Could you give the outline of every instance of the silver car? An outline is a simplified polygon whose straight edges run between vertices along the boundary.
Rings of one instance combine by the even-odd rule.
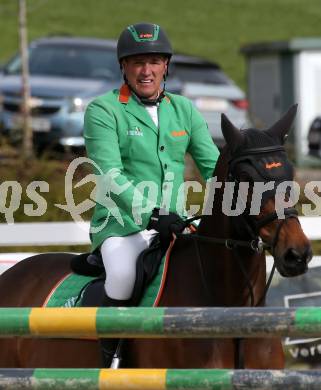
[[[221,132],[221,113],[225,113],[235,125],[240,128],[245,128],[249,126],[248,111],[248,102],[244,92],[229,78],[225,74],[218,64],[198,57],[183,55],[176,55],[173,58],[170,68],[170,77],[179,79],[181,83],[181,94],[191,99],[202,114],[206,120],[212,137],[218,146],[222,146],[225,142]]]
[[[95,39],[60,37],[53,37],[36,40],[30,44],[29,60],[31,96],[30,102],[34,143],[39,150],[58,145],[65,147],[79,147],[84,145],[83,134],[83,121],[84,111],[87,105],[94,97],[118,86],[122,80],[118,62],[115,56],[116,45],[114,41]],[[4,67],[0,82],[0,92],[2,104],[2,110],[0,116],[0,124],[4,132],[12,142],[20,142],[22,135],[22,120],[20,112],[21,100],[21,60],[18,54]]]

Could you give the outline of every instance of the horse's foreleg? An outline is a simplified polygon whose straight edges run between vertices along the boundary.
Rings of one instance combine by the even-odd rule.
[[[285,365],[285,358],[282,346],[281,340],[277,338],[270,339],[266,338],[264,339],[244,339],[243,343],[244,359],[245,368],[252,369],[283,369]]]

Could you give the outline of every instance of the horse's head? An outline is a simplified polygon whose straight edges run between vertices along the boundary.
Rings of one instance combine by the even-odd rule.
[[[295,105],[277,122],[267,130],[248,129],[241,131],[235,127],[223,113],[222,118],[222,131],[230,153],[228,181],[243,182],[249,183],[249,190],[246,195],[246,205],[245,210],[237,220],[237,228],[250,237],[260,237],[265,244],[269,246],[278,270],[282,276],[297,276],[307,271],[308,262],[312,259],[311,245],[301,228],[294,205],[290,205],[291,195],[289,184],[293,182],[294,169],[292,165],[288,159],[283,144],[296,114],[297,106]],[[284,210],[279,209],[280,200]]]

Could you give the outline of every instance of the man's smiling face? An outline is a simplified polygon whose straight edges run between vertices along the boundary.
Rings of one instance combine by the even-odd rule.
[[[149,99],[156,99],[160,90],[160,86],[167,69],[168,60],[164,55],[144,54],[142,55],[136,55],[125,58],[122,62],[123,69],[129,84],[139,97],[140,96]]]

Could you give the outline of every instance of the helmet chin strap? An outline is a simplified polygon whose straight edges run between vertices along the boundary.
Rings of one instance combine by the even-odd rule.
[[[129,88],[135,95],[142,104],[149,106],[151,106],[159,104],[165,96],[166,76],[165,74],[164,76],[164,87],[162,91],[157,93],[159,94],[157,96],[155,99],[151,99],[138,95],[137,93],[131,86],[128,82],[127,78],[125,74],[123,74],[124,80],[126,84],[127,84]]]
[[[159,104],[161,102],[165,95],[164,91],[166,90],[164,88],[162,91],[158,93],[158,96],[154,99],[150,99],[136,95],[138,94],[134,92],[135,94],[138,98],[142,104],[149,106],[151,106]]]

